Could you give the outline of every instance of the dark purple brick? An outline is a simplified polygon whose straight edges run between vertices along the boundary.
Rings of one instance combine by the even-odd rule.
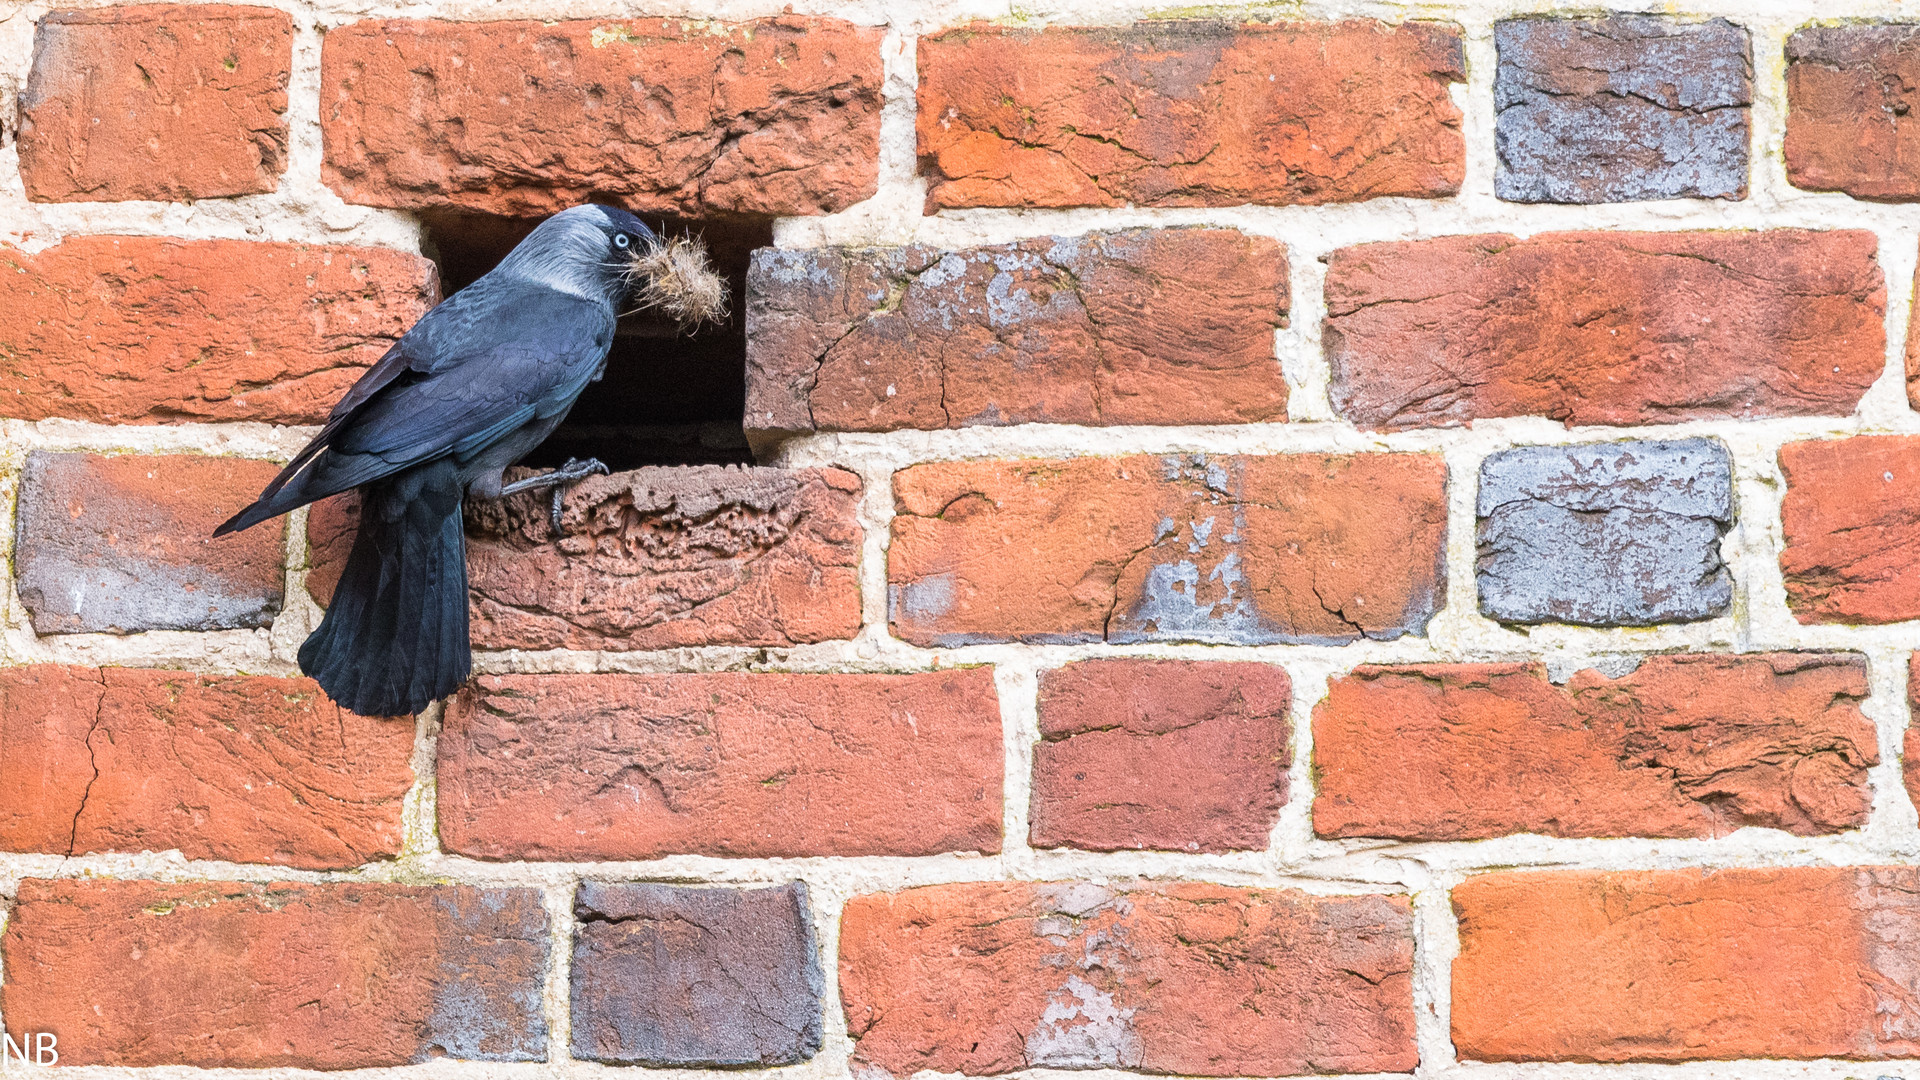
[[[571,970],[572,1056],[606,1063],[667,1067],[766,1067],[798,1063],[812,1057],[821,1047],[823,983],[804,882],[774,888],[741,889],[583,883],[576,896],[575,912],[579,919]]]

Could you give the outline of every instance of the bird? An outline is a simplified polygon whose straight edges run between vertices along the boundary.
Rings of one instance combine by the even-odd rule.
[[[299,665],[340,707],[365,716],[412,715],[459,688],[472,673],[462,506],[466,498],[493,499],[525,490],[552,487],[554,532],[564,487],[608,468],[598,460],[570,460],[558,470],[508,483],[503,473],[542,442],[562,422],[581,394],[603,374],[622,303],[636,294],[645,306],[665,307],[684,323],[723,314],[725,284],[708,267],[698,241],[665,240],[634,215],[616,207],[588,204],[565,209],[544,220],[493,269],[426,313],[346,392],[313,438],[248,506],[214,530],[221,537],[351,488],[361,493],[358,532],[325,617],[297,652]]]

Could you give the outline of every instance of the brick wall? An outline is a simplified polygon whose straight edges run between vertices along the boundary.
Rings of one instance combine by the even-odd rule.
[[[1340,0],[1171,20],[1123,3],[784,3],[169,4],[61,9],[0,6],[0,509],[7,588],[0,594],[0,1027],[57,1034],[62,1062],[177,1080],[193,1069],[404,1069],[444,1077],[598,1075],[599,1064],[787,1071],[820,1080],[1072,1068],[1221,1077],[1391,1073],[1674,1078],[1892,1075],[1920,1060],[1920,748],[1920,323],[1910,317],[1920,231],[1920,26],[1898,1],[1706,0],[1653,15],[1571,16],[1486,0],[1403,7]],[[494,230],[590,197],[774,242],[743,263],[745,434],[760,462],[626,470],[573,488],[555,540],[537,498],[469,508],[476,680],[415,721],[346,715],[298,675],[292,656],[330,598],[356,509],[342,498],[217,544],[206,536],[300,446],[341,389],[439,295],[451,229]]]

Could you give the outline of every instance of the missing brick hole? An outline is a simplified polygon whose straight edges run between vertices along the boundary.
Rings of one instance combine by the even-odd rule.
[[[642,214],[642,220],[665,236],[691,234],[705,239],[714,268],[726,278],[731,295],[727,321],[686,334],[668,316],[646,311],[621,318],[603,379],[588,388],[561,426],[523,461],[525,465],[551,469],[571,458],[597,458],[616,471],[651,465],[750,464],[754,460],[742,428],[745,392],[744,282],[752,250],[772,244],[770,222],[700,222]],[[443,291],[449,296],[493,268],[540,220],[440,211],[423,216],[426,253],[439,267]]]

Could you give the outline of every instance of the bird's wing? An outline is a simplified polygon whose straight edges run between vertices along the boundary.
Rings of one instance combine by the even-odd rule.
[[[333,411],[322,430],[264,491],[259,501],[220,528],[231,532],[295,507],[448,454],[463,461],[533,419],[567,408],[599,369],[612,339],[614,320],[605,305],[552,290],[519,290],[512,296],[479,296],[456,307],[453,300],[433,310],[356,383]]]

